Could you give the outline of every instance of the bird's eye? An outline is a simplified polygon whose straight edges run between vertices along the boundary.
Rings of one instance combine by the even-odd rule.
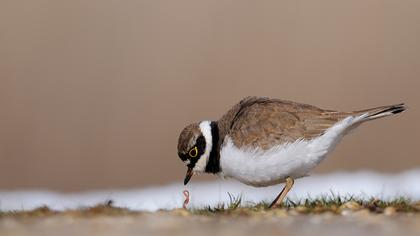
[[[189,156],[195,158],[193,157],[197,157],[198,153],[198,149],[196,146],[189,151]]]

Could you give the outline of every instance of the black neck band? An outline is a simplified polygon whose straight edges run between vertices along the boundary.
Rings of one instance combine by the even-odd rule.
[[[220,172],[220,167],[219,138],[219,131],[217,123],[217,122],[212,121],[210,125],[211,126],[212,142],[212,148],[210,153],[208,162],[206,166],[205,172],[214,174]]]

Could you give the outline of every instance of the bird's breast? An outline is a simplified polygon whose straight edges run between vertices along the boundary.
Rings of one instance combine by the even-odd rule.
[[[268,150],[262,150],[255,148],[248,148],[242,149],[235,147],[232,141],[228,141],[221,151],[221,163],[222,175],[226,177],[231,177],[249,185],[260,187],[268,186],[284,182],[287,177],[298,178],[305,175],[322,160],[326,153],[317,153],[316,155],[305,152],[307,144],[305,141],[298,141],[294,143],[275,147]]]

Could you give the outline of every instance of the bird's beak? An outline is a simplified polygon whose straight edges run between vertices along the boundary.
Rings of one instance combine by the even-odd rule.
[[[184,180],[184,185],[188,185],[187,184],[191,178],[193,174],[193,169],[190,167],[189,166]]]

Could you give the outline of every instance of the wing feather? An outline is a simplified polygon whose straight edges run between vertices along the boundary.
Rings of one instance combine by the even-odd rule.
[[[337,122],[342,116],[333,114],[340,114],[334,111],[323,110],[314,106],[283,100],[254,97],[250,97],[240,101],[240,107],[232,120],[230,129],[228,133],[232,138],[235,145],[239,147],[246,146],[260,147],[264,149],[268,149],[274,146],[289,142],[293,142],[299,139],[308,139],[322,135],[324,131]]]

